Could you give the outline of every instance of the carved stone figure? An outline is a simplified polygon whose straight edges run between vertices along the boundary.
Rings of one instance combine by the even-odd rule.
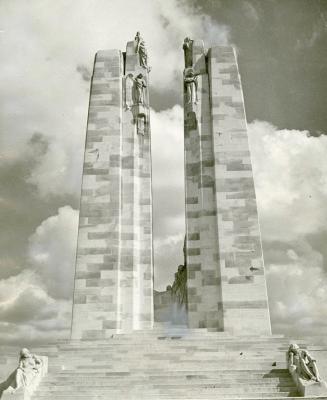
[[[144,136],[145,132],[145,128],[146,118],[145,114],[139,114],[137,117],[137,133],[143,136]]]
[[[189,67],[191,68],[186,68],[184,72],[184,82],[186,97],[186,104],[197,104],[198,99],[197,92],[198,87],[197,76],[200,74],[194,72],[193,68]]]
[[[186,266],[184,265],[179,265],[177,273],[175,273],[175,278],[174,282],[172,286],[172,294],[175,302],[179,305],[186,305],[187,301],[187,291],[186,282],[187,284]]]
[[[144,90],[147,86],[142,73],[139,73],[136,78],[132,78],[134,83],[133,88],[133,101],[135,105],[141,105],[139,104],[145,105],[144,96]]]
[[[290,372],[294,372],[301,378],[305,380],[312,380],[317,382],[321,381],[315,359],[305,350],[300,349],[297,344],[290,344],[288,352],[288,365]]]
[[[150,71],[150,68],[148,66],[148,60],[147,51],[146,47],[145,42],[141,36],[140,37],[140,32],[137,32],[135,38],[135,53],[139,54],[139,58],[140,64],[141,66],[149,71]]]
[[[192,52],[193,40],[192,40],[188,37],[187,36],[184,40],[183,47],[184,52],[185,68],[192,67],[193,63],[192,56]]]
[[[127,110],[131,109],[131,108],[133,104],[133,93],[134,81],[133,76],[132,74],[128,74],[125,78],[125,107]]]
[[[197,122],[196,113],[193,111],[189,111],[191,112],[187,112],[184,124],[185,124],[185,128],[189,129],[187,130],[192,130],[197,129]]]
[[[27,388],[32,385],[34,380],[41,374],[42,360],[36,356],[30,353],[28,349],[24,348],[20,351],[19,364],[17,369],[12,372],[6,381],[2,382],[0,385],[0,398],[4,391],[8,392],[13,393],[17,390],[22,387]]]

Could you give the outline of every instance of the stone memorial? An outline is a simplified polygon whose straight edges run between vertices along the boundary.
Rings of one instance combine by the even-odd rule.
[[[271,334],[271,329],[265,275],[253,177],[247,134],[247,129],[242,90],[235,53],[232,47],[218,46],[206,50],[202,41],[186,38],[184,42],[185,62],[184,109],[185,167],[186,243],[188,302],[188,314],[189,328],[209,328],[236,334]]]
[[[153,325],[153,284],[152,217],[150,122],[148,92],[149,71],[145,43],[138,32],[135,40],[128,43],[125,54],[119,50],[100,51],[96,54],[91,86],[84,161],[78,239],[72,325],[72,339],[106,339],[114,333],[126,332],[141,329],[151,329]]]
[[[282,335],[272,335],[271,330],[262,250],[242,91],[236,56],[232,46],[215,46],[207,50],[201,40],[186,38],[183,45],[185,66],[184,75],[184,112],[186,235],[184,247],[184,264],[178,267],[174,279],[164,292],[153,292],[152,193],[151,186],[151,139],[149,101],[149,74],[148,55],[144,39],[138,31],[134,40],[127,43],[126,53],[119,50],[102,50],[96,54],[91,85],[85,149],[78,237],[71,335],[69,339],[33,348],[34,354],[23,348],[17,368],[17,353],[11,349],[1,349],[0,369],[3,381],[0,388],[2,398],[16,400],[89,400],[228,399],[281,399],[299,397],[326,399],[327,343],[317,343],[311,338],[292,340]]]

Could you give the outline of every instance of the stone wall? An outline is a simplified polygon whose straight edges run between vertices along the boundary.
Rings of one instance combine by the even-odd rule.
[[[236,58],[232,47],[213,47],[206,53],[202,41],[193,41],[192,55],[193,69],[197,77],[197,100],[189,99],[186,82],[184,107],[185,115],[185,178],[186,200],[186,229],[187,235],[186,248],[188,271],[188,307],[190,327],[206,327],[237,334],[269,334],[271,330],[257,209],[248,139],[243,97]]]
[[[118,50],[100,51],[96,54],[91,88],[85,150],[79,225],[72,325],[72,339],[100,339],[110,337],[113,333],[126,332],[134,329],[151,328],[153,324],[153,269],[152,224],[151,163],[148,87],[144,89],[144,102],[135,104],[135,78],[141,72],[147,87],[148,85],[148,70],[140,65],[139,55],[135,51],[135,42],[128,42],[126,55]]]

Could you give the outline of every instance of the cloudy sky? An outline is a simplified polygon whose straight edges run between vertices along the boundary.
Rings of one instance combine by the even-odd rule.
[[[0,148],[0,343],[23,343],[67,337],[69,330],[81,176],[91,70],[95,52],[99,49],[123,48],[139,29],[147,42],[151,67],[152,136],[155,240],[155,287],[160,290],[173,280],[173,275],[182,258],[184,225],[182,75],[183,54],[181,48],[184,37],[203,38],[208,48],[212,44],[230,44],[236,46],[243,85],[265,257],[273,332],[290,334],[327,334],[327,132],[326,128],[327,74],[327,0],[321,0],[73,0],[0,0],[1,85],[0,120],[1,127]]]

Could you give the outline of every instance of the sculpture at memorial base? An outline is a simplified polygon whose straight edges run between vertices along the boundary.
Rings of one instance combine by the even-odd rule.
[[[43,364],[42,359],[30,353],[28,349],[25,348],[20,351],[19,363],[18,367],[14,370],[6,380],[0,384],[0,396],[5,391],[10,393],[14,393],[16,391],[20,388],[27,388],[32,385],[34,380],[41,374],[41,369]]]
[[[198,86],[197,77],[200,73],[195,73],[193,68],[190,67],[185,69],[184,74],[184,83],[186,96],[186,100],[185,103],[188,104],[197,104],[198,100],[197,89],[198,91]]]
[[[291,344],[288,351],[288,366],[290,371],[295,371],[300,378],[307,380],[312,380],[318,382],[321,380],[316,363],[316,360],[312,358],[312,356],[305,350],[301,350],[297,344]]]
[[[188,37],[187,36],[184,40],[183,47],[184,52],[185,68],[192,67],[193,63],[192,56],[192,52],[193,40],[192,40]]]
[[[144,68],[149,72],[150,72],[150,68],[148,66],[148,60],[147,51],[146,47],[145,42],[141,36],[140,37],[140,32],[137,32],[135,38],[135,53],[139,54],[139,59],[140,65]]]
[[[144,90],[147,86],[142,73],[139,73],[136,78],[132,78],[134,83],[133,88],[133,101],[134,105],[144,105],[145,101]]]
[[[177,305],[186,305],[187,303],[187,287],[186,285],[187,281],[186,266],[184,265],[179,265],[177,273],[175,273],[175,279],[171,289],[172,290],[172,294],[174,301]]]
[[[298,392],[303,396],[310,396],[327,395],[327,386],[326,382],[321,379],[318,369],[316,361],[309,353],[307,350],[302,349],[301,350],[297,344],[290,344],[287,354],[287,358],[288,368],[291,374],[293,379],[297,386]]]

